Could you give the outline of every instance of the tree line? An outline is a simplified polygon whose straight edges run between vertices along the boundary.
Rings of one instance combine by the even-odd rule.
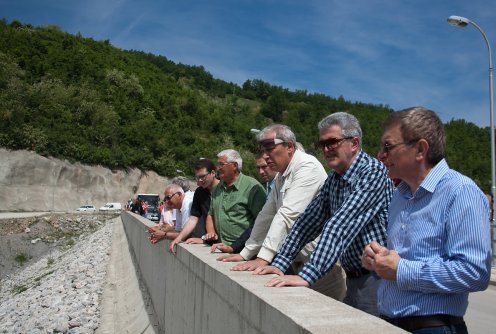
[[[174,63],[166,58],[137,50],[123,50],[112,46],[108,40],[99,41],[63,32],[56,26],[36,27],[16,21],[8,22],[4,19],[0,23],[0,146],[12,149],[29,149],[43,155],[91,164],[100,164],[114,169],[136,167],[144,170],[151,169],[164,176],[176,175],[178,169],[191,174],[191,165],[199,157],[215,159],[215,153],[226,148],[238,149],[245,160],[245,173],[255,176],[254,159],[257,148],[251,128],[261,128],[273,122],[283,123],[291,127],[302,144],[311,151],[318,135],[316,126],[319,120],[332,112],[345,111],[357,116],[363,127],[363,149],[373,155],[377,153],[382,132],[382,122],[392,110],[389,106],[349,101],[341,96],[336,98],[303,90],[294,91],[256,79],[247,80],[241,85],[214,78],[204,67]],[[490,189],[489,128],[483,129],[463,120],[452,120],[446,124],[448,138],[447,157],[450,166],[473,178],[484,191]]]

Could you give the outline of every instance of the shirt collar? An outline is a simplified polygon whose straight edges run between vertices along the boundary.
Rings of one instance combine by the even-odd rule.
[[[428,192],[433,193],[437,185],[444,176],[449,170],[449,167],[445,159],[443,159],[435,165],[429,172],[425,178],[420,184],[419,189],[421,188]],[[398,187],[398,191],[404,195],[412,195],[410,188],[406,182],[402,181]]]
[[[300,159],[300,155],[304,153],[298,150],[295,150],[295,151],[287,167],[282,175],[283,178],[285,178],[292,172],[297,159]]]
[[[420,187],[424,189],[429,192],[433,193],[436,187],[439,182],[448,171],[449,167],[445,159],[443,159],[435,165],[429,172],[425,179],[424,179],[420,185]]]
[[[229,187],[228,188],[226,184],[223,180],[222,182],[222,186],[223,184],[224,189],[228,189],[232,188],[238,190],[239,188],[239,184],[241,181],[242,176],[243,178],[243,173],[240,172],[234,183]]]
[[[362,150],[360,150],[360,151],[355,158],[350,166],[346,171],[341,177],[343,180],[348,182],[353,178],[355,177],[355,174],[357,170],[360,166],[364,156],[364,154]]]

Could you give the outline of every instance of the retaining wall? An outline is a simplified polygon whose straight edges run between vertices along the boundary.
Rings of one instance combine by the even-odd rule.
[[[147,239],[146,226],[154,224],[139,216],[125,211],[121,215],[131,252],[135,255],[135,265],[140,273],[142,282],[147,289],[156,320],[155,329],[158,333],[288,333],[404,333],[403,331],[379,319],[334,300],[310,289],[301,287],[273,288],[263,287],[272,276],[255,276],[248,272],[234,272],[229,270],[233,264],[215,261],[218,254],[211,254],[208,246],[179,244],[176,257],[168,252],[169,241],[163,241],[153,246]]]

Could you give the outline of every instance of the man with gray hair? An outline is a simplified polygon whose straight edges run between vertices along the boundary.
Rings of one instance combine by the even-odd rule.
[[[183,226],[189,219],[193,198],[193,192],[189,191],[185,193],[183,189],[180,185],[172,183],[172,184],[167,185],[164,191],[164,202],[169,208],[177,210],[175,222],[175,226],[171,226],[165,223],[162,227],[149,228],[150,238],[151,243],[155,243],[165,238],[174,239],[178,236]]]
[[[318,146],[322,151],[329,167],[333,169],[317,197],[309,205],[296,221],[270,266],[261,267],[255,270],[255,274],[279,274],[269,282],[265,286],[310,286],[326,275],[339,260],[347,276],[347,291],[344,303],[377,316],[376,296],[379,279],[361,266],[362,249],[373,240],[386,241],[387,210],[393,190],[392,183],[383,164],[361,150],[362,133],[358,120],[351,114],[340,112],[328,116],[319,123],[319,139]],[[284,275],[302,248],[309,242],[317,238],[320,233],[320,238],[313,253],[297,275]]]
[[[221,181],[213,191],[209,213],[206,220],[206,229],[207,233],[201,238],[207,241],[218,241],[229,246],[240,237],[245,230],[253,226],[255,219],[265,203],[265,199],[266,195],[263,186],[255,179],[242,173],[242,159],[239,153],[231,148],[218,153],[217,168],[218,177]]]
[[[297,149],[296,138],[293,132],[289,127],[279,124],[273,124],[266,127],[257,134],[257,139],[261,152],[261,156],[272,170],[278,173],[275,179],[275,185],[265,205],[256,220],[250,236],[239,254],[223,256],[218,259],[225,262],[230,261],[248,261],[231,268],[235,271],[254,270],[259,267],[268,265],[273,259],[296,220],[312,200],[317,196],[327,177],[327,173],[320,162],[313,156]],[[330,274],[316,284],[312,288],[337,300],[343,300],[346,290],[341,268],[338,264],[332,269]],[[311,240],[298,255],[292,268],[297,271],[309,257],[316,245],[316,240]],[[219,245],[213,245],[212,250],[216,249]]]

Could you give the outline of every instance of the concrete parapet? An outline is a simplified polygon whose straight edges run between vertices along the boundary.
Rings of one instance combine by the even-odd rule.
[[[235,272],[229,270],[234,264],[215,261],[218,255],[211,254],[209,248],[202,245],[193,245],[179,244],[176,257],[168,252],[168,240],[153,245],[147,240],[146,225],[153,225],[145,219],[129,212],[123,212],[121,216],[131,251],[135,256],[137,269],[148,291],[158,324],[155,329],[159,333],[327,333],[403,333],[405,332],[381,320],[307,288],[273,288],[263,287],[271,276],[255,276],[248,272]]]

